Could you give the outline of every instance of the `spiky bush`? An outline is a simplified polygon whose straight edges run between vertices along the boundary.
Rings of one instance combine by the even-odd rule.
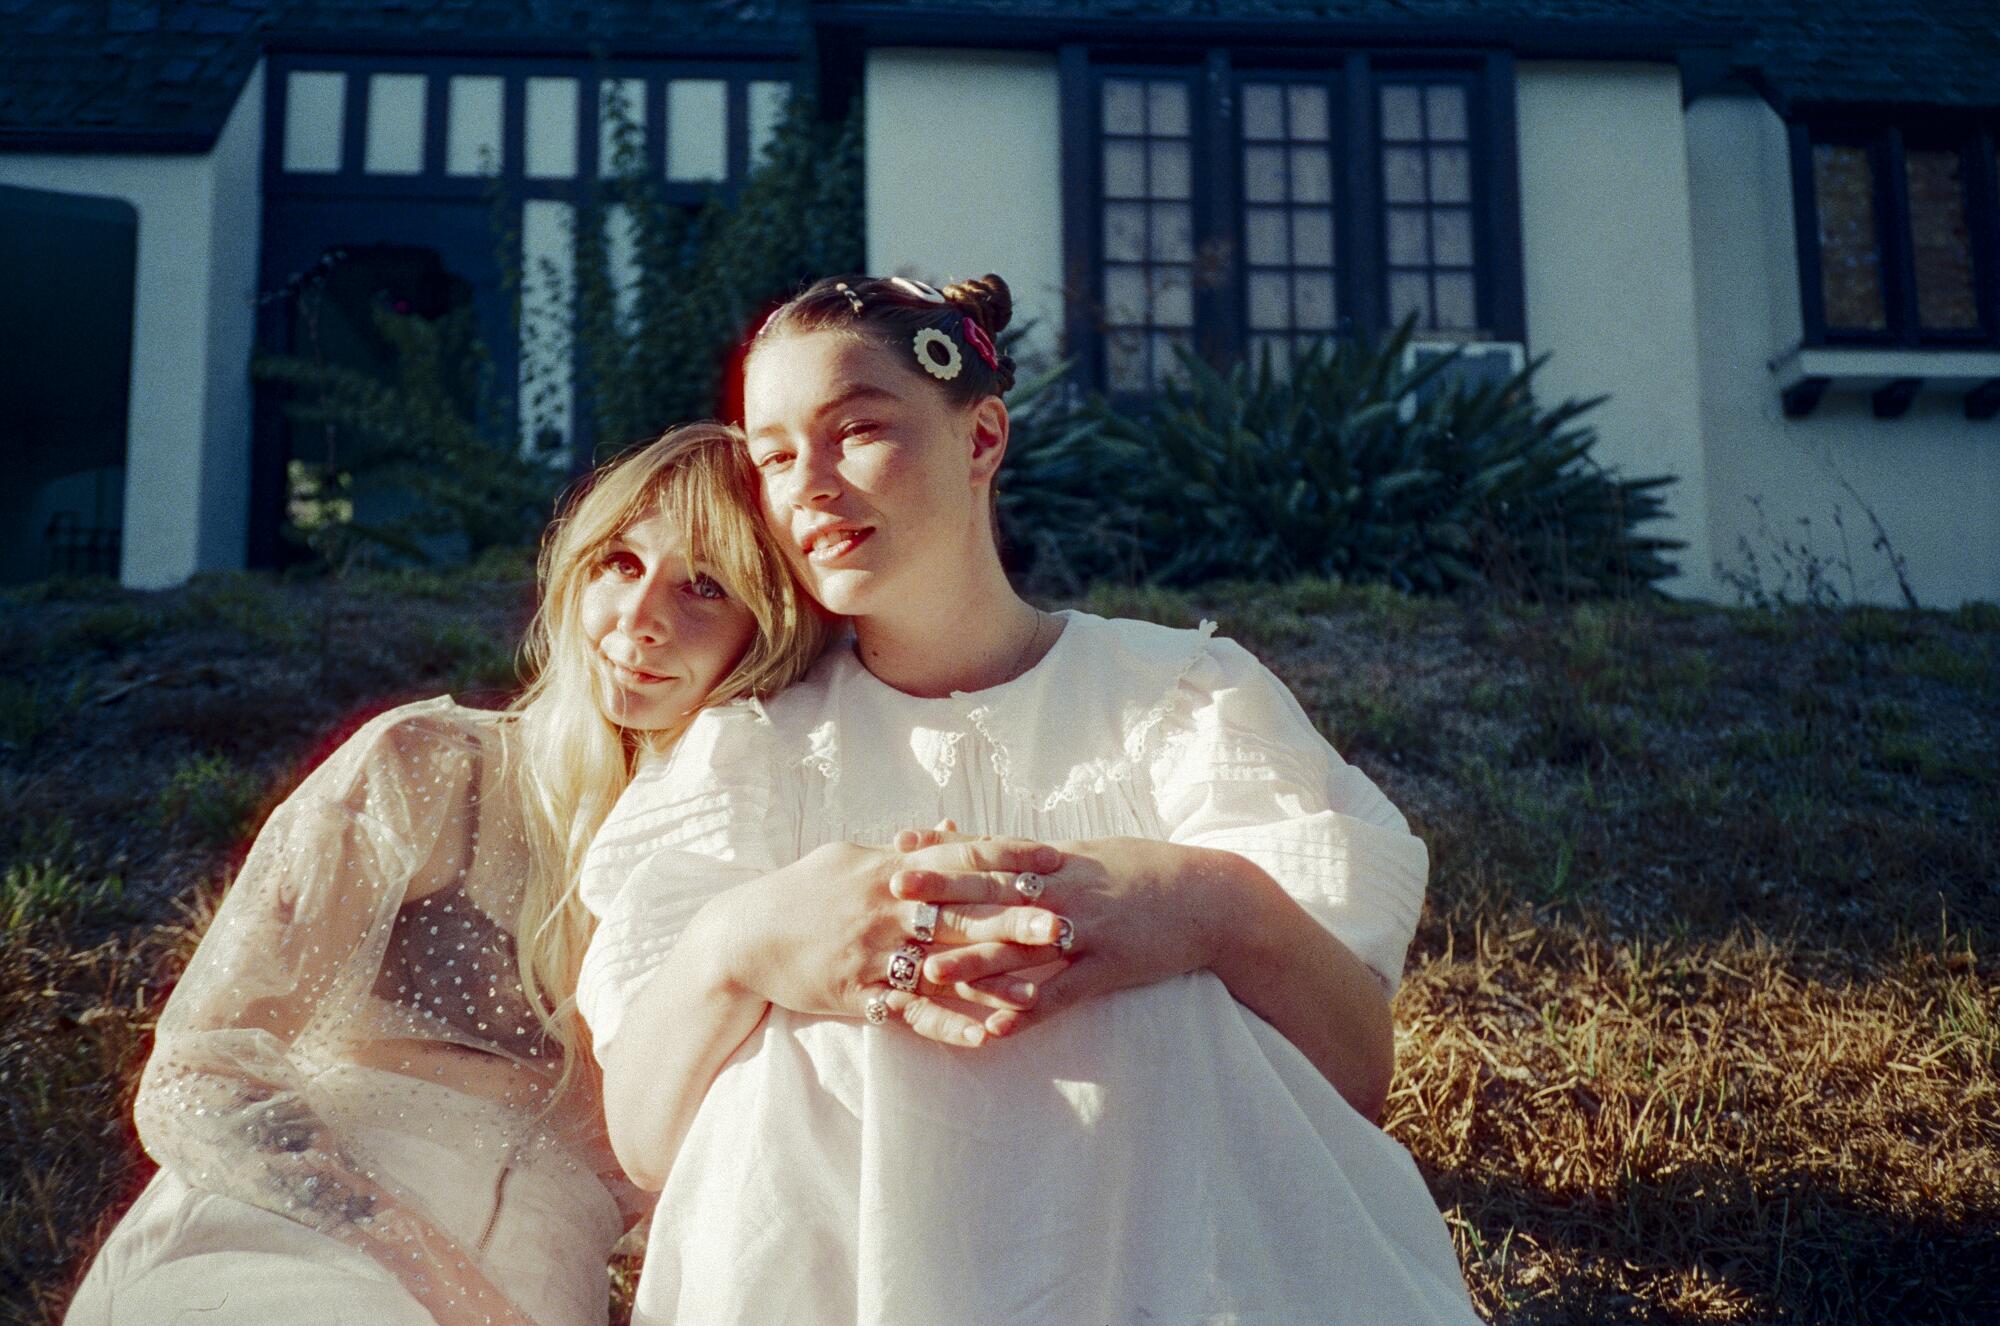
[[[1532,598],[1573,598],[1636,592],[1674,571],[1662,554],[1681,544],[1638,531],[1665,513],[1658,491],[1672,476],[1625,480],[1590,458],[1597,434],[1577,421],[1603,398],[1538,406],[1529,389],[1541,359],[1505,383],[1425,386],[1450,360],[1402,369],[1407,326],[1380,344],[1314,348],[1281,377],[1267,363],[1220,372],[1192,355],[1182,355],[1182,373],[1149,412],[1127,410],[1095,397],[1066,410],[1047,393],[1023,410],[1001,514],[1011,543],[1036,576],[1056,585],[1104,577],[1177,585],[1227,578],[1279,580],[1310,574],[1436,593],[1479,587]]]

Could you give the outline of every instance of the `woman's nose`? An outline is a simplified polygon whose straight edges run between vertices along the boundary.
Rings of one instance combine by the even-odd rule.
[[[621,632],[631,639],[650,645],[664,644],[671,634],[670,616],[665,609],[665,589],[654,577],[649,575],[630,584],[620,605],[619,624]]]
[[[803,505],[829,500],[840,492],[841,483],[838,467],[839,454],[837,449],[807,444],[801,448],[792,475],[795,487],[792,500]]]

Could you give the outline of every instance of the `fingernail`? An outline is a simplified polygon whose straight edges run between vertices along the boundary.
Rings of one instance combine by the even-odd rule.
[[[1036,987],[1032,982],[1024,981],[1014,981],[1008,987],[1008,993],[1011,998],[1024,1002],[1034,1000],[1036,993]]]
[[[1052,915],[1044,915],[1033,922],[1032,934],[1035,939],[1042,942],[1048,942],[1053,940],[1056,930],[1056,918]]]
[[[974,1046],[981,1045],[986,1037],[986,1033],[984,1027],[974,1026],[966,1029],[962,1033],[964,1041],[968,1044]]]

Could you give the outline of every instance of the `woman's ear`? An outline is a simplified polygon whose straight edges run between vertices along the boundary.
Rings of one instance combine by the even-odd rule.
[[[976,481],[990,484],[1005,455],[1009,437],[1010,419],[1004,402],[997,395],[988,395],[970,407],[971,476]]]

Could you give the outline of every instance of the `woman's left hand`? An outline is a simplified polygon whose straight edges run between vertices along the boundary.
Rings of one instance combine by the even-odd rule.
[[[1015,973],[1034,980],[1039,993],[1025,1023],[1039,1022],[1070,1005],[1112,991],[1146,984],[1210,966],[1232,857],[1228,854],[1139,838],[1108,838],[1058,844],[1066,865],[1046,876],[1037,904],[1066,918],[1074,928],[1073,946],[1065,961],[1042,971]],[[991,974],[980,945],[935,953],[927,960],[925,976],[942,986],[977,981]],[[910,836],[924,843],[953,840],[963,836],[936,830]],[[1019,897],[985,899],[954,898],[949,901],[1019,902]]]

